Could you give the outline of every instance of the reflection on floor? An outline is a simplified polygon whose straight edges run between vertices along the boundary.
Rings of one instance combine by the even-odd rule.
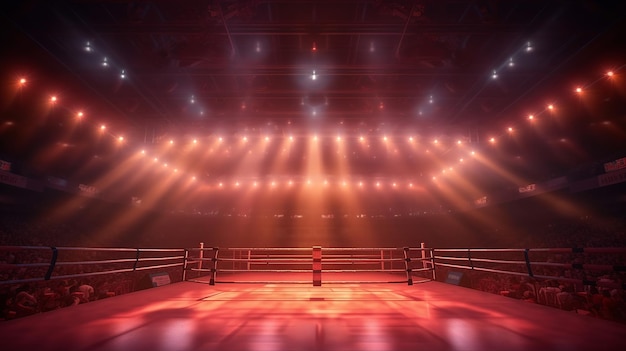
[[[215,286],[199,283],[183,282],[0,323],[0,334],[4,350],[169,350],[243,350],[258,351],[281,350],[349,350],[393,351],[410,350],[622,350],[626,342],[626,326],[548,307],[437,282],[420,283],[410,286],[403,284],[325,284],[319,288],[304,284],[219,284]]]

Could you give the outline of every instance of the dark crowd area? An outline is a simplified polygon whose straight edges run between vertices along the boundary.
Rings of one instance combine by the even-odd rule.
[[[155,212],[134,207],[54,194],[45,194],[31,200],[19,194],[2,198],[0,217],[0,266],[1,282],[42,277],[47,268],[13,269],[8,265],[50,262],[50,250],[12,250],[9,246],[161,248],[180,248],[197,247],[201,241],[208,246],[308,247],[314,245],[341,247],[389,247],[418,246],[423,241],[427,247],[525,248],[626,247],[626,221],[622,188],[602,190],[611,196],[598,192],[574,196],[554,193],[473,211],[416,217],[374,218],[347,218],[341,215],[331,219],[317,218],[269,218],[207,217],[188,214]],[[620,322],[626,322],[626,311],[623,273],[610,272],[588,273],[545,266],[538,274],[579,279],[593,279],[603,283],[597,286],[587,286],[554,280],[542,280],[482,272],[465,272],[465,286],[483,291]],[[0,284],[3,318],[10,319],[72,306],[131,292],[144,288],[148,270],[33,282],[25,284]],[[626,259],[623,255],[547,254],[536,259],[548,262],[572,262],[623,266]],[[67,260],[103,259],[85,251],[76,251]],[[176,267],[160,270],[168,273],[172,282],[181,281],[183,269]],[[90,271],[79,265],[73,270],[65,269],[62,274],[82,274]],[[437,273],[438,279],[445,279],[448,270],[441,269]]]
[[[544,252],[539,249],[548,248],[626,248],[626,212],[621,204],[612,203],[610,207],[600,207],[599,211],[584,213],[577,216],[556,216],[552,214],[542,220],[533,220],[526,214],[521,214],[516,221],[517,229],[509,228],[509,232],[520,231],[519,235],[507,236],[505,230],[497,228],[484,232],[485,237],[490,237],[494,240],[491,244],[479,245],[473,247],[521,248],[530,249],[529,257],[532,262],[548,263],[544,265],[532,265],[533,276],[549,276],[555,279],[543,279],[475,270],[449,268],[437,266],[437,280],[445,281],[451,271],[463,274],[460,284],[466,287],[532,303],[536,303],[576,313],[614,321],[626,324],[626,273],[621,267],[626,267],[626,249],[619,252],[591,252],[572,250],[568,252]],[[508,260],[525,260],[521,252],[492,254],[490,258]],[[482,266],[489,269],[511,271],[511,265],[494,263]],[[586,266],[607,267],[606,269],[582,269],[574,267],[563,267],[558,264],[570,264]],[[527,272],[526,266],[514,271]],[[539,207],[536,211],[545,211]]]

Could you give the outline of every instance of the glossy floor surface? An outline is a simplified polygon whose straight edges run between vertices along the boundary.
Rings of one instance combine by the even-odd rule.
[[[0,323],[1,350],[152,350],[242,350],[259,351],[282,350],[362,350],[382,351],[421,350],[623,350],[626,346],[626,326],[553,308],[437,282],[418,283],[412,286],[404,284],[327,284],[317,288],[306,284],[220,284],[213,286],[201,283],[183,282],[137,292]]]

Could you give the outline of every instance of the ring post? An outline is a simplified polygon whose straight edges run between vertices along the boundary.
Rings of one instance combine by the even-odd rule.
[[[313,279],[313,286],[321,286],[322,284],[321,276],[322,268],[322,263],[321,261],[322,257],[321,246],[313,246],[312,256],[313,262],[312,261]]]

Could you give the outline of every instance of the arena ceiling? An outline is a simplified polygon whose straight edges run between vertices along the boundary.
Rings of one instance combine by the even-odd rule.
[[[170,141],[222,139],[255,141],[264,138],[306,138],[347,139],[352,143],[342,155],[346,165],[321,166],[323,177],[402,182],[406,177],[424,183],[447,169],[451,171],[472,150],[489,152],[489,166],[465,171],[462,181],[474,184],[470,198],[497,186],[519,186],[565,174],[580,166],[610,158],[624,151],[624,86],[606,80],[605,71],[614,70],[617,77],[626,61],[624,41],[626,6],[617,2],[513,0],[509,1],[451,0],[386,1],[376,0],[318,1],[267,0],[243,1],[34,1],[2,4],[5,82],[25,72],[43,90],[56,89],[67,106],[56,114],[68,114],[83,105],[89,116],[137,147],[157,149]],[[252,170],[232,161],[196,156],[183,161],[174,153],[163,156],[211,182],[231,182],[234,177],[262,180],[275,175],[281,180],[297,177],[301,183],[307,176],[303,166],[273,167],[282,147],[264,151],[271,158]],[[79,145],[77,155],[55,160],[48,170],[63,177],[78,176],[70,171],[94,154],[91,136],[74,136],[65,145]],[[41,144],[20,141],[23,135],[4,146],[4,154],[23,160],[32,160]],[[39,140],[59,141],[69,134],[57,125]],[[593,88],[593,104],[574,92],[577,87]],[[528,125],[529,114],[543,120],[541,129]],[[378,151],[359,151],[359,138],[367,138],[367,147]],[[301,159],[311,158],[304,148],[292,153]],[[14,123],[14,116],[5,114],[4,121]],[[551,103],[561,114],[551,116]],[[227,151],[236,154],[234,140]],[[497,138],[497,148],[490,144],[491,138]],[[333,158],[334,146],[325,151]],[[610,131],[599,130],[609,124]]]

